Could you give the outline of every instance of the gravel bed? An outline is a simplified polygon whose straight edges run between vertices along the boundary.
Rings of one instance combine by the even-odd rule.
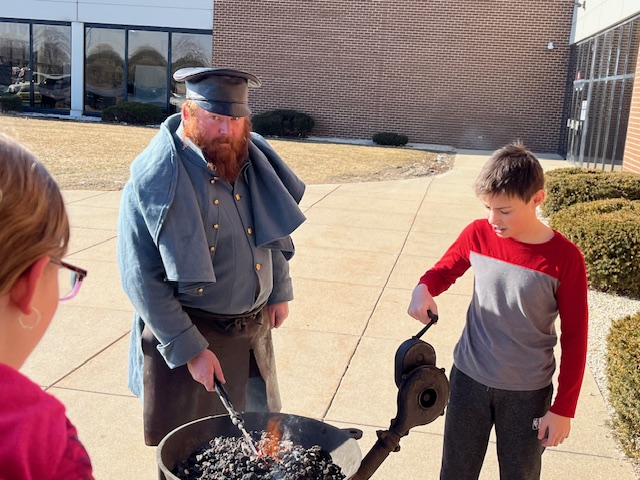
[[[640,311],[640,300],[636,300],[625,297],[590,290],[588,294],[589,314],[589,333],[587,359],[587,364],[593,375],[610,413],[611,409],[608,399],[608,388],[605,370],[606,364],[606,338],[612,322]]]

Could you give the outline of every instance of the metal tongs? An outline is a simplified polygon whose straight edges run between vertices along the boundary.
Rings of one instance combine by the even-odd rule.
[[[260,456],[254,440],[245,428],[243,419],[240,414],[234,409],[229,397],[228,393],[223,385],[219,381],[218,379],[214,377],[214,388],[222,403],[229,413],[232,422],[241,432],[247,444],[255,456]]]

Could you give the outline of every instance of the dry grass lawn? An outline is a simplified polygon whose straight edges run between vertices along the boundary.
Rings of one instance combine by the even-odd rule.
[[[130,163],[145,147],[159,128],[120,125],[29,117],[4,113],[0,118],[0,131],[18,140],[32,150],[52,173],[63,189],[120,190],[128,179]],[[321,142],[281,140],[269,139],[270,143],[306,184],[341,183],[411,177],[438,174],[451,168],[452,155],[405,148],[353,145]]]

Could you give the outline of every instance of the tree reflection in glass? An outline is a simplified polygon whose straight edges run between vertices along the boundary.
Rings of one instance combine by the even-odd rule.
[[[167,69],[168,61],[168,32],[129,30],[129,51],[128,74],[128,101],[154,104],[166,111],[167,105],[167,97],[168,75]]]
[[[85,34],[85,47],[86,51],[85,70],[85,110],[92,111],[100,111],[109,106],[122,103],[124,99],[125,84],[124,79],[125,31],[121,29],[112,29],[88,27]]]
[[[22,100],[23,106],[27,107],[32,106],[30,102],[31,69],[29,63],[29,24],[6,22],[0,22],[0,95],[18,95]],[[39,96],[36,101],[39,105]]]
[[[171,42],[172,48],[171,81],[171,92],[170,105],[171,113],[178,111],[185,97],[185,86],[184,82],[175,82],[173,79],[173,73],[180,68],[191,67],[210,67],[212,56],[212,36],[203,34],[181,33],[173,33]]]
[[[39,94],[41,101],[41,107],[47,108],[70,109],[71,93],[71,26],[59,25],[47,25],[33,24],[33,54],[35,71],[33,79],[34,85],[34,95]]]

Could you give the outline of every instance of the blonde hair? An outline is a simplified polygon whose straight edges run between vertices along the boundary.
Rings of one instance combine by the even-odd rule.
[[[66,252],[69,239],[69,222],[61,193],[57,184],[46,169],[29,150],[4,134],[0,133],[0,295],[6,294],[18,278],[35,260],[44,255],[62,258]]]

